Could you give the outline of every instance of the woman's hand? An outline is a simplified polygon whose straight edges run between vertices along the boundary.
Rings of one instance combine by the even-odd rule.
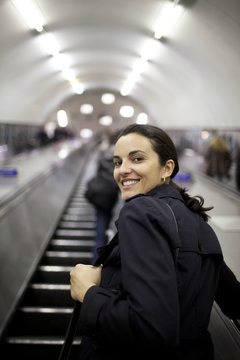
[[[99,286],[100,284],[101,278],[101,274],[102,266],[97,267],[95,266],[89,265],[79,264],[74,267],[74,269],[70,272],[71,292],[71,297],[75,300],[82,302],[87,291],[90,287],[95,285]]]

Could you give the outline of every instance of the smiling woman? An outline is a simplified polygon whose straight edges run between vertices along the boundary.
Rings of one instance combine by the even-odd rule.
[[[120,138],[116,143],[114,155],[114,177],[122,193],[122,199],[125,200],[130,197],[140,193],[144,194],[165,182],[168,183],[174,168],[174,161],[170,158],[162,167],[157,154],[153,149],[150,141],[145,137],[135,133],[131,133]]]
[[[214,297],[218,294],[216,301],[223,306],[226,302],[221,289],[225,286],[219,277],[224,267],[222,252],[217,238],[211,227],[207,224],[208,216],[205,212],[212,208],[203,208],[203,198],[190,197],[184,189],[180,189],[172,180],[179,170],[176,148],[171,139],[163,130],[154,126],[133,124],[122,130],[115,143],[114,156],[114,177],[121,191],[125,203],[121,209],[117,223],[117,233],[109,244],[99,249],[99,255],[94,267],[86,265],[76,266],[71,273],[71,294],[74,299],[82,302],[80,316],[79,329],[84,336],[81,344],[80,359],[104,360],[129,358],[138,359],[154,358],[157,351],[163,359],[175,359],[214,360],[213,346],[208,327]]]

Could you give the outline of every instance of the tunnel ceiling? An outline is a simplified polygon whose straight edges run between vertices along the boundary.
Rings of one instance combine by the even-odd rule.
[[[93,101],[95,95],[99,97],[103,92],[113,92],[117,98],[116,104],[111,106],[111,115],[115,124],[126,123],[119,115],[119,103],[134,104],[139,112],[146,112],[151,122],[167,128],[239,128],[240,70],[240,0],[212,0],[178,1],[183,11],[169,34],[159,39],[154,38],[157,22],[169,1],[161,0],[87,0],[39,0],[35,1],[45,21],[43,33],[30,29],[10,0],[1,0],[0,5],[0,123],[41,125],[50,120],[56,120],[56,112],[62,108],[70,114],[71,121],[77,121],[79,127],[86,127],[88,121],[94,122],[93,117],[107,114],[108,109],[99,101],[95,101],[95,111],[90,119],[81,115],[79,110],[81,103]],[[42,34],[53,34],[59,47],[59,53],[65,55],[70,69],[74,71],[76,79],[84,92],[76,95],[72,87],[54,61],[54,57],[47,52],[42,43]],[[137,61],[141,58],[144,48],[149,41],[154,43],[154,53],[144,52],[149,57],[144,70],[137,78],[126,97],[120,93],[133,71]]]

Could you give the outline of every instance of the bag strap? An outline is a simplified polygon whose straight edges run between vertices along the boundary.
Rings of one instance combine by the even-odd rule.
[[[68,360],[70,353],[72,345],[77,328],[81,307],[81,303],[77,301],[76,300],[74,307],[72,315],[66,334],[64,341],[59,358],[58,360]]]

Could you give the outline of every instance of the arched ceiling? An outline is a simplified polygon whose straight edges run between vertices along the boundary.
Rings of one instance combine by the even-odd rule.
[[[25,124],[33,124],[40,125],[56,118],[56,112],[62,107],[71,113],[72,118],[77,118],[78,126],[86,126],[86,117],[80,117],[79,107],[82,102],[89,102],[88,96],[98,95],[105,90],[114,92],[120,101],[137,104],[138,110],[147,112],[151,121],[167,128],[239,128],[240,70],[240,0],[185,0],[179,2],[184,11],[167,37],[155,41],[155,53],[147,64],[146,70],[141,74],[127,97],[123,97],[120,92],[148,40],[153,38],[154,26],[168,0],[35,0],[46,22],[44,28],[47,33],[53,34],[59,45],[61,53],[67,56],[70,68],[74,71],[84,90],[83,94],[76,95],[60,70],[57,69],[52,56],[47,53],[41,42],[41,34],[34,30],[30,30],[10,0],[0,0],[0,123]],[[112,109],[112,114],[118,124],[121,120],[117,107]],[[96,115],[104,112],[99,101]]]

